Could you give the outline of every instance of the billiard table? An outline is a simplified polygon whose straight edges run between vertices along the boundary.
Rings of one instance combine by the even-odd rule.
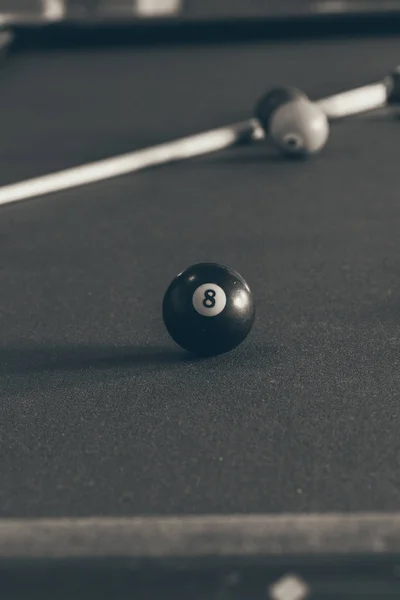
[[[97,598],[107,597],[101,579],[110,564],[123,583],[132,564],[148,570],[156,558],[164,570],[187,559],[197,574],[209,559],[231,577],[220,598],[247,597],[235,578],[243,563],[257,570],[264,559],[277,572],[304,568],[310,558],[342,575],[354,556],[363,563],[366,595],[379,589],[367,578],[398,578],[400,481],[400,269],[399,122],[392,113],[378,112],[334,123],[325,151],[310,160],[287,160],[266,143],[255,143],[93,184],[0,207],[0,582],[16,586],[43,564],[72,565],[82,574],[82,559],[98,584]],[[84,28],[20,26],[15,47],[1,65],[0,186],[146,147],[250,118],[257,99],[273,85],[296,85],[315,99],[381,79],[399,62],[400,44],[395,17],[358,30],[335,20],[279,27],[263,20],[222,28],[221,23],[194,27],[158,25],[122,27],[120,37],[106,28]],[[190,263],[214,261],[233,267],[246,278],[254,294],[258,314],[251,334],[235,351],[211,358],[195,358],[175,345],[166,332],[161,315],[162,296],[173,277]],[[181,566],[188,596],[217,598],[217,591],[195,586]],[[66,597],[87,597],[67,588]],[[34,598],[39,585],[23,590]]]

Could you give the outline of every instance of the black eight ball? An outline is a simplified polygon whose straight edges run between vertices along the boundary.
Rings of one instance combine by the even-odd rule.
[[[176,276],[166,291],[162,304],[163,319],[167,330],[174,341],[189,352],[204,356],[217,355],[231,350],[240,344],[248,335],[254,322],[255,310],[253,295],[247,283],[239,273],[228,267],[215,263],[201,263],[191,266]]]

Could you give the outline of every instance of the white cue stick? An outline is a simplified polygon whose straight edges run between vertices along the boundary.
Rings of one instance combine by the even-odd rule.
[[[97,182],[141,170],[150,167],[199,156],[227,148],[250,139],[259,139],[264,135],[256,119],[252,119],[235,124],[187,137],[148,148],[53,173],[26,180],[21,182],[0,187],[0,205],[18,201]]]
[[[381,108],[387,104],[387,86],[382,82],[379,83],[372,84],[334,95],[316,102],[325,113],[330,120],[335,120],[361,113]]]
[[[258,120],[252,119],[213,130],[111,158],[106,159],[0,187],[0,205],[20,201],[105,180],[155,166],[203,155],[227,148],[244,141],[259,140],[265,137]],[[380,108],[387,103],[387,87],[384,81],[321,99],[317,103],[331,121]]]

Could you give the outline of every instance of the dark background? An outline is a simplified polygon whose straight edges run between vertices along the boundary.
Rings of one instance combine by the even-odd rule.
[[[399,504],[399,242],[398,145],[400,122],[376,115],[333,125],[329,145],[321,155],[307,162],[285,161],[263,144],[236,149],[0,209],[0,455],[0,515],[5,517],[212,513],[391,510]],[[256,99],[275,84],[296,84],[315,98],[382,78],[399,61],[400,43],[396,37],[378,37],[212,43],[23,52],[12,55],[1,71],[0,184],[191,134],[250,116]],[[205,260],[222,262],[240,271],[254,290],[258,311],[254,330],[246,342],[230,354],[206,360],[194,360],[175,347],[163,328],[160,309],[163,294],[174,274],[191,263]]]

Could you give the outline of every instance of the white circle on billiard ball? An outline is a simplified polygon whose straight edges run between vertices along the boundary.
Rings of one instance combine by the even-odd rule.
[[[206,283],[198,287],[193,294],[192,300],[193,306],[200,315],[208,317],[214,317],[221,313],[225,308],[227,299],[224,290],[216,284],[212,283]]]
[[[288,149],[289,150],[294,152],[303,149],[304,145],[301,136],[295,133],[287,133],[283,138],[283,143]]]

